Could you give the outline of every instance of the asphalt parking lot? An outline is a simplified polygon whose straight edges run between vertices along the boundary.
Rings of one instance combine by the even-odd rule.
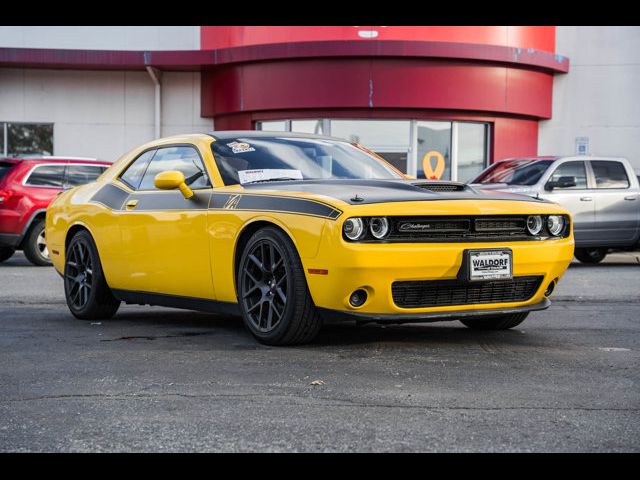
[[[640,451],[640,254],[611,255],[601,266],[572,265],[557,289],[552,308],[533,314],[517,329],[501,332],[472,332],[456,322],[395,326],[333,324],[326,326],[315,344],[301,347],[265,347],[252,340],[238,319],[156,307],[124,306],[112,321],[85,322],[72,318],[64,303],[62,282],[52,268],[32,267],[20,253],[0,266],[0,451],[634,451]]]

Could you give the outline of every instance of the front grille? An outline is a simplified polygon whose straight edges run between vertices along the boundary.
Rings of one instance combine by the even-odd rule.
[[[531,240],[535,238],[528,233],[526,226],[526,216],[519,216],[507,215],[503,216],[481,217],[458,216],[422,217],[388,217],[391,223],[391,230],[387,238],[391,241],[487,241]]]
[[[528,300],[536,293],[542,281],[543,276],[522,276],[507,280],[499,280],[472,282],[466,283],[455,280],[413,281],[397,281],[392,284],[392,292],[394,303],[400,308],[420,308],[478,304],[520,302]]]

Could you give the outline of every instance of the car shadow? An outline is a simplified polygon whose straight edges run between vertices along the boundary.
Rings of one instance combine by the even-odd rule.
[[[443,345],[476,345],[483,342],[498,346],[502,343],[508,345],[536,343],[530,336],[525,336],[519,328],[503,331],[490,331],[472,330],[455,321],[426,323],[400,324],[384,324],[370,323],[358,326],[353,322],[332,320],[325,323],[319,334],[311,344],[287,347],[263,347],[267,348],[294,348],[311,349],[319,347],[362,346],[381,344],[391,346],[395,344],[432,346]],[[225,316],[192,311],[163,309],[155,311],[122,311],[105,323],[122,326],[127,323],[137,327],[154,326],[153,331],[145,329],[141,332],[139,328],[123,337],[112,339],[142,339],[197,336],[212,336],[229,338],[230,346],[244,346],[258,348],[263,346],[252,337],[245,327],[240,317]]]

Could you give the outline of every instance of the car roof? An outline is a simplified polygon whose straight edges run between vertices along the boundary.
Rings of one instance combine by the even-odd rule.
[[[514,157],[506,158],[499,161],[520,160],[530,160],[534,161],[541,160],[565,160],[569,159],[574,160],[614,160],[618,161],[627,159],[621,157],[605,156],[583,155],[559,155],[555,156],[532,156]]]
[[[13,163],[30,161],[31,162],[49,162],[53,163],[58,162],[83,163],[88,163],[104,165],[111,165],[111,163],[92,157],[55,156],[39,155],[30,155],[20,156],[16,156],[0,157],[0,161],[8,161]]]
[[[269,137],[292,138],[304,138],[321,139],[339,141],[347,141],[343,138],[323,135],[295,132],[272,131],[252,130],[239,130],[235,131],[214,131],[207,134],[217,140],[222,140],[242,138],[265,138]]]

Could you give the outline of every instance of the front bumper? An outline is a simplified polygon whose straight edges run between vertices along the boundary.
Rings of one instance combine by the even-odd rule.
[[[332,239],[325,236],[316,257],[312,259],[303,259],[309,289],[316,306],[326,310],[342,312],[363,319],[415,321],[427,321],[459,318],[463,315],[491,315],[544,309],[550,305],[544,294],[549,284],[560,279],[573,258],[574,244],[572,238],[529,242],[445,243],[367,244],[347,243],[339,239]],[[513,255],[513,277],[537,276],[542,279],[530,298],[522,301],[501,301],[497,303],[479,303],[465,302],[434,306],[400,307],[394,300],[392,288],[393,282],[415,281],[456,280],[461,269],[465,249],[510,248]],[[359,289],[365,290],[368,296],[366,301],[360,308],[349,305],[350,294]],[[327,275],[310,274],[309,270],[329,270]]]
[[[552,303],[546,298],[535,304],[509,308],[475,309],[441,312],[412,313],[396,314],[370,314],[358,312],[326,309],[320,309],[321,314],[326,318],[340,320],[353,320],[364,323],[369,322],[392,323],[408,323],[431,322],[458,320],[471,317],[475,318],[479,317],[521,313],[544,310],[548,308]]]

